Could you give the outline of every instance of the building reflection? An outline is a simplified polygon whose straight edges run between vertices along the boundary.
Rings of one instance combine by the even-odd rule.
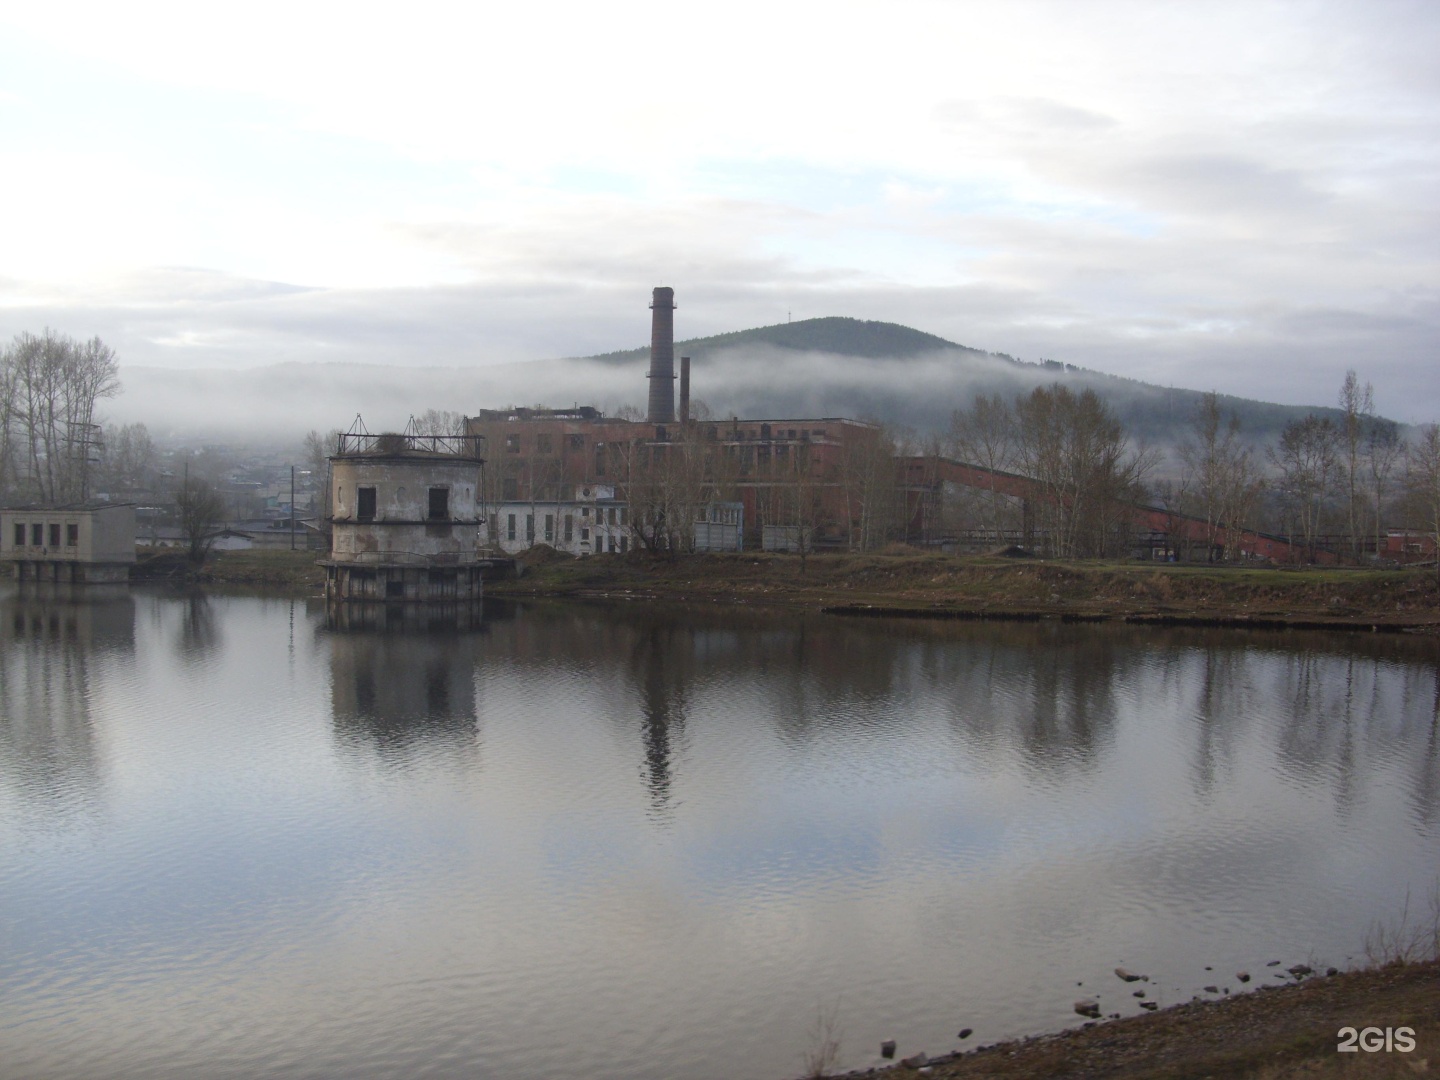
[[[97,665],[132,659],[135,647],[135,606],[125,586],[78,586],[30,582],[0,601],[0,784],[10,788],[26,809],[38,811],[43,818],[64,820],[92,809],[102,783],[91,704],[95,697]]]
[[[399,766],[444,759],[472,766],[478,747],[478,717],[474,673],[483,622],[478,605],[349,604],[330,606],[324,630],[330,646],[332,716],[337,738],[345,745],[370,749],[383,761]]]

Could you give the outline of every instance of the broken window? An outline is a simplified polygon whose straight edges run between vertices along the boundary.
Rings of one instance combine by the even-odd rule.
[[[31,525],[31,545],[36,547],[43,546],[44,541],[43,532],[43,524],[36,523]]]
[[[554,539],[554,514],[546,514],[544,517],[544,538],[547,543],[553,543]]]
[[[517,515],[513,513],[508,514],[507,531],[507,539],[512,541],[517,538]]]
[[[505,435],[505,448],[507,453],[516,454],[520,453],[520,437],[515,434]]]
[[[573,514],[566,514],[564,517],[564,542],[568,544],[573,542],[574,534],[574,519]]]
[[[49,526],[49,546],[57,548],[60,547],[60,525],[52,522]]]
[[[549,454],[553,452],[552,439],[551,434],[542,434],[536,435],[536,452],[539,454]]]
[[[357,489],[357,497],[358,503],[356,516],[358,521],[373,521],[376,515],[376,488],[372,486],[362,486]]]
[[[584,442],[584,436],[579,434],[572,434],[567,437],[570,450],[583,450]]]
[[[526,541],[533,544],[535,540],[535,517],[533,513],[526,515]]]
[[[74,523],[66,524],[66,547],[74,547],[78,546],[78,524]]]
[[[597,443],[595,449],[595,475],[600,476],[605,475],[606,467],[606,457],[605,444],[601,443]]]
[[[25,546],[25,525],[22,523],[16,523],[14,526],[14,546],[21,547]]]
[[[430,487],[428,498],[428,517],[432,520],[446,520],[449,516],[448,498],[449,492],[448,487]]]

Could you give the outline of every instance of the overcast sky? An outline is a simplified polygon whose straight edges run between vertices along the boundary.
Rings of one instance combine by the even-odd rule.
[[[257,366],[285,360],[467,365],[604,352],[647,343],[651,287],[677,289],[676,335],[688,337],[829,314],[899,322],[984,350],[1056,359],[1154,382],[1295,403],[1332,404],[1347,366],[1374,384],[1379,411],[1407,421],[1440,419],[1440,3],[1363,0],[1347,3],[966,3],[610,3],[573,4],[4,4],[0,17],[0,336],[45,328],[106,339],[127,366]]]

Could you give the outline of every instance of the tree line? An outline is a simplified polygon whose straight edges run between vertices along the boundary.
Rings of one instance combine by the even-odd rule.
[[[1042,496],[1022,505],[993,482],[959,515],[973,527],[999,538],[1031,530],[1050,553],[1065,557],[1116,555],[1127,551],[1132,541],[1128,510],[1147,501],[1202,522],[1202,558],[1237,559],[1240,551],[1226,542],[1231,529],[1266,531],[1286,536],[1313,559],[1323,544],[1354,563],[1383,551],[1389,527],[1420,529],[1440,544],[1440,427],[1423,425],[1408,443],[1395,423],[1375,414],[1372,388],[1350,370],[1338,394],[1338,419],[1315,413],[1288,422],[1273,445],[1260,447],[1246,440],[1235,415],[1226,413],[1217,394],[1204,394],[1178,447],[1178,475],[1147,485],[1159,462],[1159,454],[1133,445],[1111,410],[1089,389],[1075,395],[1062,386],[1041,387],[1007,402],[998,395],[978,395],[970,406],[954,411],[946,452],[993,473],[1016,472],[1036,483]]]

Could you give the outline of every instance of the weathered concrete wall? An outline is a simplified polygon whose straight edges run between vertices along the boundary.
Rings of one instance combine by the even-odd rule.
[[[440,563],[474,561],[481,518],[479,499],[479,467],[472,461],[447,460],[443,455],[407,455],[338,457],[331,459],[332,560],[383,559],[383,552]],[[373,490],[373,514],[362,514],[362,493]],[[443,512],[436,512],[431,492],[443,492]]]

